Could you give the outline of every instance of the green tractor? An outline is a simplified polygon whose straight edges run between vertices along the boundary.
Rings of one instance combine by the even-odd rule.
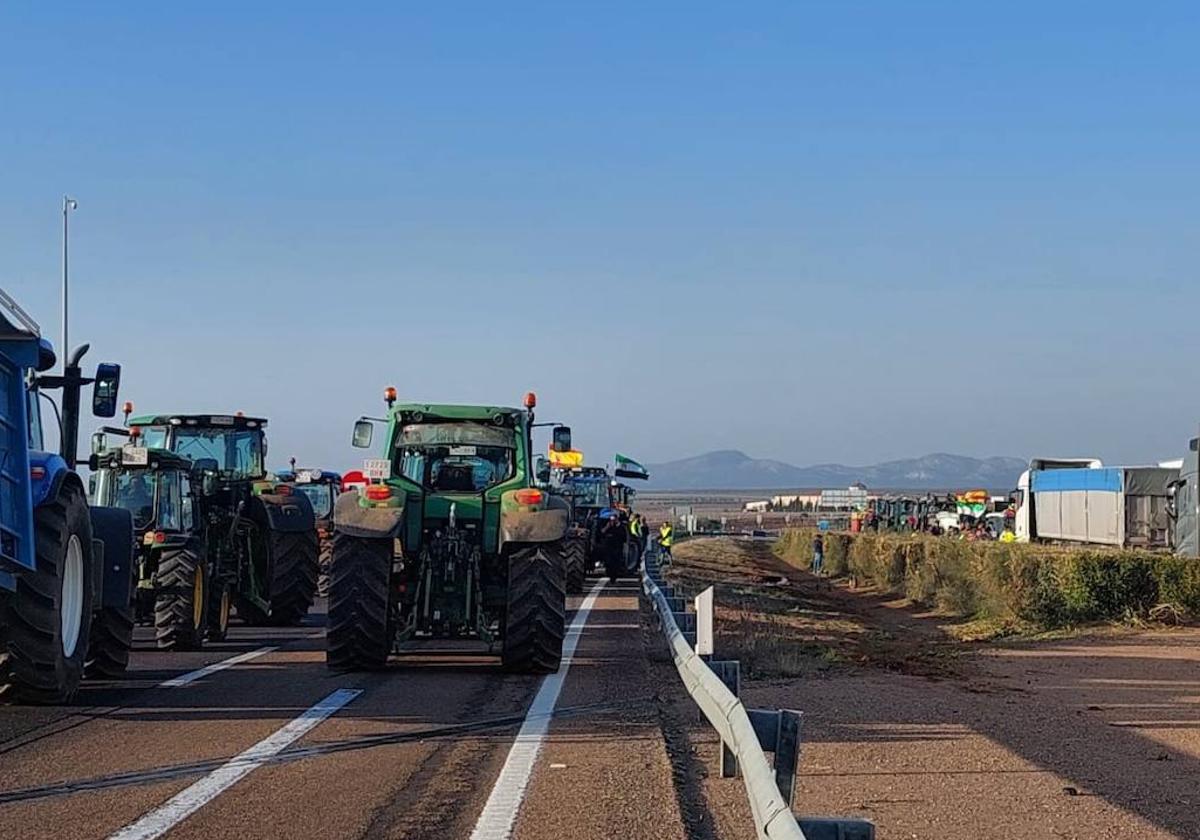
[[[218,607],[227,587],[239,617],[249,624],[283,626],[300,624],[314,600],[318,576],[318,540],[313,509],[307,497],[266,479],[266,419],[234,415],[197,415],[167,414],[140,416],[127,421],[132,433],[135,429],[148,449],[165,449],[191,461],[204,477],[201,488],[210,573],[209,590]]]
[[[204,472],[190,460],[164,449],[149,449],[139,446],[136,435],[130,444],[112,448],[98,447],[88,463],[95,477],[93,503],[128,510],[133,518],[137,549],[136,584],[133,606],[136,623],[154,625],[158,648],[170,650],[192,650],[201,647],[205,638],[216,641],[226,638],[232,593],[228,584],[216,586],[215,561],[207,550],[206,517],[203,505]]]
[[[395,404],[395,389],[387,389],[388,418],[356,422],[353,443],[360,448],[370,447],[376,421],[388,424],[381,459],[366,462],[370,485],[338,497],[334,512],[334,536],[326,664],[336,670],[379,669],[398,645],[411,640],[446,638],[481,640],[492,650],[498,645],[504,668],[515,672],[546,673],[559,668],[565,629],[565,566],[562,546],[569,521],[566,501],[535,486],[531,436],[536,398],[528,393],[523,409],[480,406]]]

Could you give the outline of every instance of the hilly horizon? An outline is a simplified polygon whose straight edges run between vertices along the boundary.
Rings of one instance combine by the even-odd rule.
[[[871,489],[899,489],[930,490],[980,488],[1002,491],[1011,489],[1027,465],[1023,459],[999,456],[980,458],[940,453],[861,466],[826,463],[801,467],[773,459],[756,459],[739,450],[719,450],[683,459],[648,465],[651,478],[647,484],[649,490],[692,490],[709,489],[742,490],[841,488],[859,481]]]

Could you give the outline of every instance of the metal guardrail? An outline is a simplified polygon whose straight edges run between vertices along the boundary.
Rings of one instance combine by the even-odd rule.
[[[747,709],[738,697],[740,670],[738,661],[706,662],[696,651],[696,615],[686,611],[686,601],[663,581],[656,554],[646,555],[642,579],[643,590],[654,609],[685,688],[722,739],[721,776],[731,777],[741,772],[759,840],[874,840],[874,824],[857,818],[821,818],[797,820],[791,808],[800,744],[799,729],[800,715],[797,711]],[[764,750],[775,753],[774,768],[768,762]]]

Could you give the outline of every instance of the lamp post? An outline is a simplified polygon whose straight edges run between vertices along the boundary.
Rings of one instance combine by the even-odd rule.
[[[70,351],[69,345],[68,322],[69,293],[68,276],[68,223],[69,213],[78,208],[78,201],[64,194],[63,199],[62,277],[62,345],[60,349],[60,356],[63,361],[64,371]]]

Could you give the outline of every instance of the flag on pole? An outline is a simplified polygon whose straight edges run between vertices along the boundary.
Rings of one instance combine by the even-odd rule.
[[[633,459],[618,453],[615,457],[615,475],[619,477],[645,480],[649,478],[649,473],[645,467]]]

